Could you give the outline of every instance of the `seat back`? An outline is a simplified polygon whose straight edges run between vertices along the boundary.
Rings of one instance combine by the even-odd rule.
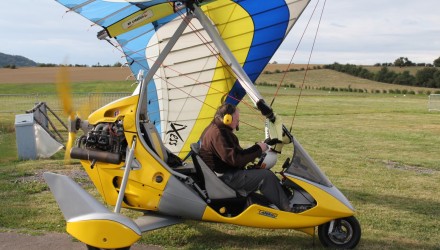
[[[209,168],[199,155],[199,151],[200,147],[198,143],[194,143],[190,145],[192,152],[192,156],[193,162],[197,172],[202,173],[203,180],[207,195],[211,199],[217,199],[236,198],[237,196],[236,191],[227,185],[218,177],[214,171]]]
[[[160,135],[157,130],[154,124],[148,122],[142,124],[145,131],[141,131],[144,132],[144,137],[148,145],[164,162],[168,162],[168,154],[167,150],[162,141]]]

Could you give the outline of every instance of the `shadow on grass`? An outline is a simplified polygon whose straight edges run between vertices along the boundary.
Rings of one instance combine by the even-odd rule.
[[[237,226],[234,231],[228,230],[222,231],[221,229],[217,229],[210,226],[212,224],[202,223],[195,223],[193,225],[198,232],[198,234],[190,236],[188,239],[188,244],[183,248],[188,249],[240,249],[269,249],[274,247],[284,249],[299,249],[322,248],[317,237],[314,239],[305,234],[297,233],[292,230],[282,229],[271,230],[269,229],[256,229],[252,230],[248,228],[241,230],[241,227]],[[253,236],[251,232],[255,232]]]
[[[404,210],[413,213],[438,218],[440,217],[440,203],[424,199],[418,199],[412,198],[393,195],[376,194],[372,194],[368,192],[355,191],[351,190],[340,190],[350,198],[350,200],[356,200],[361,203],[373,203],[377,205],[388,207],[398,210]]]
[[[361,225],[364,229],[363,233],[368,239],[361,240],[363,246],[368,246],[372,249],[440,249],[440,241],[438,237],[440,226],[438,219],[440,216],[440,203],[438,202],[425,199],[388,194],[373,194],[365,191],[342,190],[353,201],[363,204],[367,207],[364,211],[360,210],[359,216]],[[380,239],[370,240],[376,237]]]
[[[397,239],[390,240],[382,239],[378,240],[370,239],[361,239],[360,243],[356,249],[379,249],[383,250],[388,249],[419,249],[432,250],[436,250],[440,249],[440,244],[434,245],[428,245],[425,243],[419,243],[403,242],[401,241],[403,240],[395,238]]]
[[[202,223],[191,221],[186,221],[184,227],[186,229],[180,230],[173,229],[173,233],[181,234],[181,237],[174,235],[170,237],[163,237],[161,241],[151,242],[147,240],[149,233],[145,233],[143,242],[140,244],[151,244],[158,245],[166,249],[173,249],[177,248],[182,249],[293,249],[329,249],[322,246],[317,236],[313,238],[293,230],[281,229],[274,230],[264,229],[250,229],[246,227],[230,227],[222,229],[218,228],[214,228],[213,223]],[[435,245],[424,242],[411,242],[407,240],[399,238],[384,238],[378,239],[362,238],[356,249],[439,249],[439,245]],[[188,233],[187,229],[192,231],[192,233]]]

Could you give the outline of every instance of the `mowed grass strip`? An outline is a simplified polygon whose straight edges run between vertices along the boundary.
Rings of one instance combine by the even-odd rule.
[[[439,193],[440,173],[438,147],[440,143],[440,113],[427,112],[427,97],[422,95],[410,95],[331,93],[320,91],[304,90],[297,108],[299,90],[287,88],[276,99],[273,107],[289,129],[296,107],[297,111],[293,124],[293,133],[331,180],[349,199],[357,210],[357,216],[362,226],[363,235],[358,249],[436,249],[440,248]],[[0,162],[0,224],[4,230],[19,230],[27,232],[65,231],[65,223],[60,211],[46,185],[39,177],[43,171],[52,171],[67,174],[78,173],[82,168],[77,164],[63,166],[62,153],[49,160]],[[319,242],[314,245],[310,237],[294,230],[274,230],[249,228],[230,225],[188,221],[179,225],[144,233],[141,243],[159,245],[165,248],[204,249],[267,249],[277,245],[283,248],[296,249],[320,248]],[[239,134],[245,147],[263,139],[263,121],[256,110],[247,108],[245,104],[240,104],[243,122]],[[13,145],[15,138],[13,131],[6,129],[2,131],[2,145]],[[95,195],[96,191],[86,177],[74,175],[74,179]],[[272,99],[275,87],[258,87],[268,102]],[[286,145],[280,160],[290,156],[292,148]],[[13,150],[6,151],[0,150],[0,158],[7,157]],[[134,217],[139,214],[125,211],[129,215]]]

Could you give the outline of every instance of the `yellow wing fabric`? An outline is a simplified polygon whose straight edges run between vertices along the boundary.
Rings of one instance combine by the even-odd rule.
[[[237,105],[246,93],[222,59],[217,50],[197,19],[193,18],[190,23],[153,78],[148,84],[147,93],[148,103],[147,107],[149,119],[155,124],[165,145],[173,152],[184,156],[189,150],[189,145],[198,140],[201,133],[212,119],[216,109],[222,100]],[[309,2],[309,0],[216,0],[214,1],[200,1],[201,8],[216,27],[220,35],[248,76],[254,82],[277,50],[295,22]],[[147,72],[174,33],[186,13],[185,4],[192,1],[172,1],[156,0],[133,3],[120,1],[116,2],[100,0],[89,1],[57,0],[63,5],[103,27],[109,37],[113,37],[121,47],[132,72],[135,76],[141,71]]]

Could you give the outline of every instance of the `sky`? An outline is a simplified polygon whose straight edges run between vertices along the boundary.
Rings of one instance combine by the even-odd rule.
[[[431,63],[440,56],[440,8],[440,0],[326,0],[312,0],[278,51],[270,62],[285,63],[291,62],[299,64],[306,63],[317,64],[346,63],[364,65],[387,62],[391,62],[400,57],[406,57],[414,63]],[[92,23],[76,13],[66,13],[66,8],[53,0],[6,0],[0,11],[0,52],[8,54],[24,56],[39,63],[62,63],[94,65],[98,63],[103,64],[125,63],[121,53],[106,42],[97,39],[96,34],[102,28],[90,26]],[[324,2],[325,6],[315,44],[312,51],[313,40],[315,36]],[[301,43],[299,41],[307,23],[312,18]],[[317,4],[315,15],[311,15]]]

